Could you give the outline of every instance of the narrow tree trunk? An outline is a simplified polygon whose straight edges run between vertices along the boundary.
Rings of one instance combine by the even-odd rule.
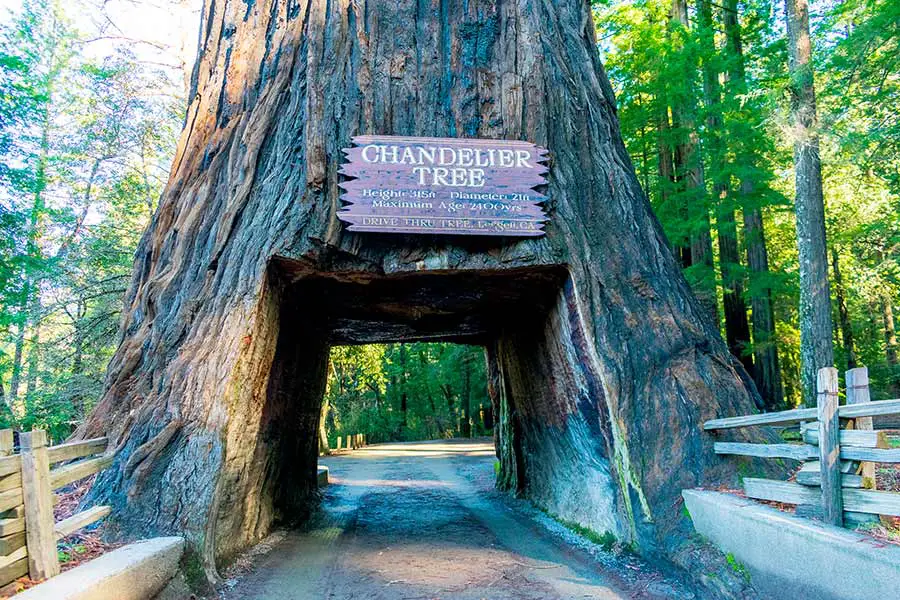
[[[330,406],[327,398],[323,400],[320,413],[318,429],[319,451],[319,455],[326,455],[330,453],[330,447],[327,434],[326,421]]]
[[[794,149],[795,185],[796,190],[795,205],[800,277],[800,309],[801,361],[804,405],[815,406],[816,379],[818,368],[833,366],[832,314],[828,274],[828,260],[826,246],[826,233],[817,119],[809,19],[808,0],[786,0],[786,4],[791,102],[791,133]]]
[[[663,98],[657,98],[658,109],[657,126],[657,145],[660,205],[670,208],[673,198],[673,193],[676,188],[676,180],[674,158],[672,144],[672,126],[670,122],[668,102]],[[684,240],[676,240],[670,246],[683,269],[691,265],[690,247],[684,245]]]
[[[750,288],[753,334],[754,367],[752,373],[758,389],[765,402],[767,410],[781,410],[784,406],[784,394],[777,339],[775,331],[775,319],[771,288],[768,283],[769,275],[768,255],[764,235],[762,212],[757,208],[751,208],[744,211],[744,227],[747,250],[747,259],[751,274],[751,284]],[[742,190],[748,184],[742,183]]]
[[[84,400],[82,375],[84,371],[84,327],[83,322],[87,309],[85,301],[79,298],[77,302],[73,323],[74,334],[73,337],[73,355],[71,368],[75,386],[73,390],[72,401],[73,412],[80,421],[84,416]]]
[[[464,360],[464,375],[462,395],[462,422],[461,435],[466,438],[472,437],[471,402],[471,371],[470,356],[466,354]]]
[[[39,385],[39,376],[41,368],[42,358],[41,328],[40,316],[42,309],[39,292],[34,299],[35,305],[29,312],[33,317],[33,324],[30,330],[30,338],[28,346],[27,368],[25,396],[26,405],[30,406]]]
[[[846,301],[844,284],[840,266],[839,255],[837,249],[833,247],[831,251],[832,257],[832,268],[835,285],[835,292],[837,304],[841,338],[843,343],[847,364],[847,369],[857,368],[857,362],[853,332]]]
[[[889,394],[891,398],[895,398],[900,397],[900,348],[899,350],[892,304],[892,299],[887,292],[882,297],[882,313],[883,329],[885,344],[885,354],[886,362],[889,368]]]
[[[690,257],[691,272],[690,280],[695,293],[706,310],[711,323],[718,323],[718,317],[709,210],[697,124],[697,104],[692,87],[687,83],[679,91],[673,102],[673,121],[679,133],[675,151],[677,189],[686,206],[686,214],[689,225]],[[678,37],[687,37],[690,30],[686,0],[672,0],[672,18],[680,29]],[[690,39],[684,39],[679,43],[683,48],[691,44]],[[693,82],[693,78],[689,72],[685,77],[685,82]]]
[[[399,362],[401,369],[401,374],[399,380],[401,388],[401,405],[402,423],[401,425],[403,438],[404,440],[408,426],[408,407],[407,384],[407,346],[401,342],[399,352]]]
[[[724,318],[726,338],[730,351],[742,362],[749,373],[754,374],[753,360],[750,350],[750,328],[744,296],[743,271],[740,256],[735,211],[736,203],[730,188],[726,166],[727,145],[718,132],[724,125],[714,110],[710,117],[711,150],[713,154],[712,165],[718,174],[715,188],[718,202],[717,211],[717,225],[720,269],[723,289]],[[717,71],[707,67],[704,78],[705,90],[711,106],[717,106],[721,100],[721,94]],[[713,25],[711,7],[706,1],[701,4],[701,23],[708,31],[705,35],[708,46],[714,46]]]
[[[771,287],[769,283],[769,265],[762,211],[753,197],[755,186],[753,176],[759,157],[741,150],[738,160],[744,168],[738,188],[744,221],[744,234],[749,274],[749,292],[751,307],[754,368],[752,374],[768,410],[779,410],[785,403],[775,327],[775,321]],[[748,93],[743,53],[742,34],[739,17],[737,0],[725,0],[722,15],[726,36],[726,48],[729,59],[728,84],[736,96]]]
[[[744,298],[744,289],[742,268],[737,236],[737,229],[734,210],[729,199],[724,198],[720,207],[717,224],[720,268],[722,277],[724,316],[727,343],[731,353],[740,360],[749,373],[753,373],[753,361],[750,349],[750,333],[746,302]]]
[[[24,348],[25,340],[27,329],[27,320],[25,317],[27,313],[25,306],[20,305],[16,318],[16,333],[13,357],[13,361],[8,398],[8,403],[11,410],[16,411],[19,397],[19,391],[21,383],[21,377],[23,370]]]
[[[687,207],[678,191],[679,187],[677,144],[674,133],[678,129],[677,114],[673,110],[670,121],[670,109],[673,99],[668,89],[668,82],[660,82],[659,94],[655,100],[658,113],[657,124],[658,167],[660,191],[660,203],[665,209],[678,215],[679,222],[688,218]],[[690,238],[680,234],[676,239],[670,240],[674,252],[682,267],[686,268],[692,265]],[[666,38],[672,43],[673,16],[670,12]]]

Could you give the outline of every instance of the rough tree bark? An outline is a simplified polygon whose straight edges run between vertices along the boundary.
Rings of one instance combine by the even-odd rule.
[[[90,498],[111,503],[115,522],[124,534],[186,533],[214,578],[215,564],[265,534],[276,520],[301,519],[315,497],[317,429],[330,344],[460,338],[487,346],[498,427],[502,485],[529,496],[555,514],[634,543],[643,553],[668,553],[685,542],[692,528],[680,507],[680,489],[700,484],[737,483],[733,466],[712,452],[712,440],[698,425],[707,418],[751,412],[756,392],[741,365],[734,361],[687,285],[639,186],[618,130],[612,91],[600,64],[589,6],[581,0],[502,2],[262,0],[246,3],[206,0],[191,105],[168,187],[139,248],[122,324],[122,340],[109,368],[105,394],[79,434],[109,434],[118,451],[114,465],[98,478]],[[551,150],[547,236],[520,240],[349,234],[338,220],[341,149],[361,133],[527,139]]]
[[[796,194],[795,203],[797,237],[799,254],[800,280],[801,375],[804,405],[815,406],[816,380],[818,368],[833,366],[832,314],[828,274],[824,205],[812,57],[812,49],[809,26],[809,9],[807,0],[785,0],[788,38],[792,128],[791,133],[793,138]]]

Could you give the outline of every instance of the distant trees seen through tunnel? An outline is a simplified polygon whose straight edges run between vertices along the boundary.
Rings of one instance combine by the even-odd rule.
[[[338,437],[359,433],[366,434],[369,442],[401,441],[489,435],[493,427],[493,414],[487,391],[484,349],[480,347],[448,343],[399,343],[353,346],[337,346],[331,350],[323,420],[329,447],[334,449]]]

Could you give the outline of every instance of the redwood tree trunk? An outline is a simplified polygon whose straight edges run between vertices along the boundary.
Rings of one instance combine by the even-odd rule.
[[[264,535],[276,521],[301,518],[315,497],[317,429],[330,344],[465,338],[488,346],[501,456],[500,483],[528,496],[553,513],[635,544],[642,552],[676,552],[692,530],[680,507],[680,489],[701,484],[737,484],[733,466],[713,454],[711,438],[698,427],[707,418],[751,412],[755,394],[687,285],[640,187],[619,134],[611,88],[600,65],[589,6],[580,0],[500,2],[262,0],[252,3],[207,0],[189,115],[167,190],[139,249],[123,319],[122,340],[109,368],[106,391],[80,435],[108,434],[119,449],[114,465],[98,478],[91,499],[110,503],[120,531],[142,535],[184,532],[215,577],[214,563]],[[361,133],[526,139],[550,149],[546,237],[482,239],[346,233],[338,219],[341,149]]]

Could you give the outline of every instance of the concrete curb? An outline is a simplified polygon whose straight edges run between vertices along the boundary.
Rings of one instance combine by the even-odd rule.
[[[885,544],[862,534],[796,516],[726,493],[698,490],[684,490],[682,494],[696,531],[727,553],[734,555],[736,569],[746,568],[756,589],[775,598],[822,600],[865,600],[900,597],[900,546]]]
[[[151,600],[177,572],[184,547],[184,539],[179,537],[166,537],[141,541],[115,550],[68,571],[17,595],[16,600]]]

